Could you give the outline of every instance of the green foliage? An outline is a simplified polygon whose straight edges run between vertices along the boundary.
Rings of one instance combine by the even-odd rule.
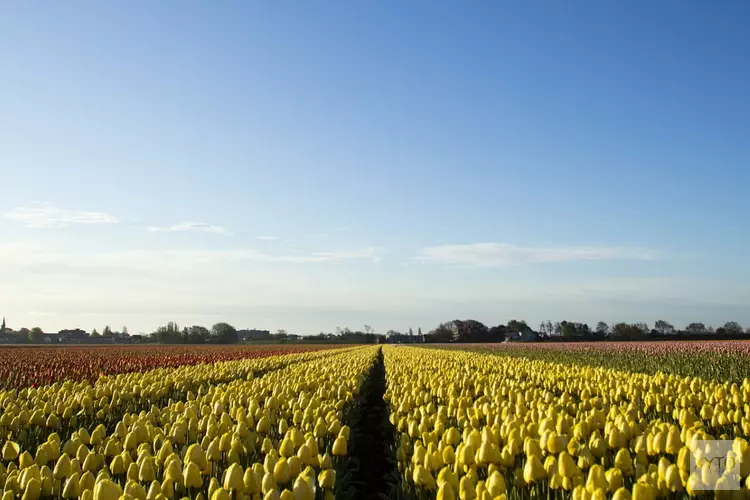
[[[720,342],[697,342],[674,344],[670,342],[635,343],[631,346],[615,343],[603,343],[594,345],[526,344],[504,344],[493,347],[467,347],[467,349],[511,357],[520,357],[570,365],[584,365],[651,374],[662,372],[683,376],[741,383],[746,378],[750,378],[750,356],[746,353],[719,348]]]
[[[212,328],[212,336],[214,340],[218,343],[225,344],[235,343],[238,341],[238,337],[236,329],[232,326],[227,323],[222,322],[215,324]]]
[[[29,331],[28,336],[29,340],[33,343],[42,343],[44,340],[44,333],[41,328],[37,326],[33,328]]]

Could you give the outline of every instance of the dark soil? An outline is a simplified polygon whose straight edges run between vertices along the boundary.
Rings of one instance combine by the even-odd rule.
[[[386,388],[385,369],[382,348],[363,388],[363,401],[361,418],[353,449],[359,464],[353,483],[356,490],[355,499],[371,500],[392,498],[395,487],[394,478],[398,478],[395,460],[393,456],[395,434],[395,430],[389,419],[389,409],[383,398]]]

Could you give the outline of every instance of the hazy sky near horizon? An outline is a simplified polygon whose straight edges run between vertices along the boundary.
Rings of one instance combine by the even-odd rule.
[[[492,325],[509,319],[595,321],[702,321],[717,326],[730,319],[750,327],[749,197],[750,179],[750,3],[742,1],[516,2],[417,2],[7,2],[0,4],[0,307],[10,327],[85,328],[128,325],[131,332],[148,332],[170,320],[186,325],[228,321],[238,327],[284,328],[300,334],[334,330],[336,326],[429,330],[443,320],[473,318]]]

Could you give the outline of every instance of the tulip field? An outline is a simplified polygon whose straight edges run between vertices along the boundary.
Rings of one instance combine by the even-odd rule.
[[[144,349],[134,356],[141,358],[143,371],[131,371],[133,351],[114,348],[89,348],[94,364],[123,355],[126,374],[116,368],[92,380],[87,370],[56,373],[53,383],[0,389],[0,428],[4,436],[0,477],[4,500],[15,498],[115,499],[236,498],[307,499],[345,497],[349,467],[347,459],[350,428],[346,423],[358,414],[355,399],[377,357],[377,347],[339,348],[286,353],[275,348],[268,350],[228,350],[223,355],[210,348],[203,354],[197,349],[181,363],[169,356],[184,356],[186,352],[155,349],[156,360]],[[13,348],[1,352],[6,362],[22,369],[23,361],[16,357],[22,350]],[[33,351],[53,358],[69,356],[59,347],[51,355],[41,348]],[[85,363],[78,352],[67,359]],[[170,366],[154,367],[161,356]]]
[[[487,500],[647,500],[697,497],[736,500],[750,500],[750,378],[743,377],[750,355],[743,344],[611,344],[595,345],[505,345],[430,347],[395,345],[373,346],[207,346],[0,348],[0,429],[3,433],[0,484],[2,499],[173,500],[186,498],[208,500],[438,499]],[[724,439],[739,467],[718,472],[701,458],[708,455],[705,440]],[[708,361],[715,358],[713,369],[691,360]]]
[[[165,368],[278,355],[286,353],[315,350],[330,346],[302,346],[286,345],[260,346],[232,346],[210,345],[204,346],[157,345],[153,346],[125,346],[109,347],[73,346],[39,347],[12,347],[0,348],[0,387],[24,387],[28,385],[46,384],[64,380],[86,380],[95,381],[100,375],[112,375],[121,373],[140,372],[156,368]]]
[[[397,437],[392,448],[400,479],[391,494],[392,498],[485,499],[507,498],[651,500],[658,498],[714,497],[718,499],[750,499],[750,450],[746,440],[750,432],[750,378],[731,380],[731,374],[745,373],[750,360],[744,344],[726,347],[702,346],[703,350],[731,355],[713,362],[728,373],[717,373],[724,381],[689,374],[704,374],[708,368],[690,360],[690,346],[661,344],[602,345],[595,347],[556,345],[433,348],[401,347],[386,348],[385,365],[388,382],[386,396]],[[701,457],[706,455],[704,440],[731,440],[730,458],[739,462],[739,468],[720,475]],[[676,374],[641,366],[643,351],[661,361],[663,369],[676,368]],[[602,359],[613,359],[614,369],[603,365]],[[691,457],[703,467],[691,469]],[[669,359],[673,355],[685,365]]]

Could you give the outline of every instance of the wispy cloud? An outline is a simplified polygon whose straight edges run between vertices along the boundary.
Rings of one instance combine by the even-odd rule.
[[[25,227],[38,228],[44,228],[63,227],[76,224],[86,224],[90,225],[101,224],[112,224],[120,222],[117,218],[111,215],[101,212],[67,210],[59,208],[50,203],[44,202],[35,202],[28,206],[24,206],[16,207],[4,214],[5,217],[15,221]]]
[[[281,239],[277,236],[265,235],[259,235],[261,236],[257,236],[256,239],[266,241],[274,241],[279,240]]]
[[[377,262],[381,261],[381,253],[379,248],[375,247],[365,247],[360,249],[345,251],[321,252],[313,253],[308,255],[290,256],[280,256],[270,257],[271,261],[282,262],[296,262],[300,263],[329,262],[336,262],[358,260]]]
[[[204,232],[218,234],[230,235],[233,234],[223,227],[221,226],[199,222],[182,222],[182,223],[166,226],[158,227],[160,226],[152,226],[147,228],[148,231],[153,232],[184,232],[189,231]]]
[[[13,243],[15,244],[0,244],[0,265],[7,264],[31,266],[44,265],[59,265],[83,267],[112,266],[121,266],[145,269],[160,269],[184,266],[191,268],[197,263],[234,263],[242,261],[251,262],[284,263],[339,263],[355,261],[378,262],[381,258],[380,248],[374,247],[366,247],[352,250],[291,254],[275,254],[247,248],[220,250],[182,249],[160,250],[132,250],[113,252],[68,253],[51,250],[45,248]]]
[[[620,259],[643,260],[652,260],[656,258],[656,253],[651,250],[639,248],[599,247],[588,246],[576,247],[524,247],[506,243],[477,243],[475,244],[433,246],[421,250],[418,259],[423,261],[475,267],[505,267],[533,263],[552,263],[582,261],[615,260]]]

